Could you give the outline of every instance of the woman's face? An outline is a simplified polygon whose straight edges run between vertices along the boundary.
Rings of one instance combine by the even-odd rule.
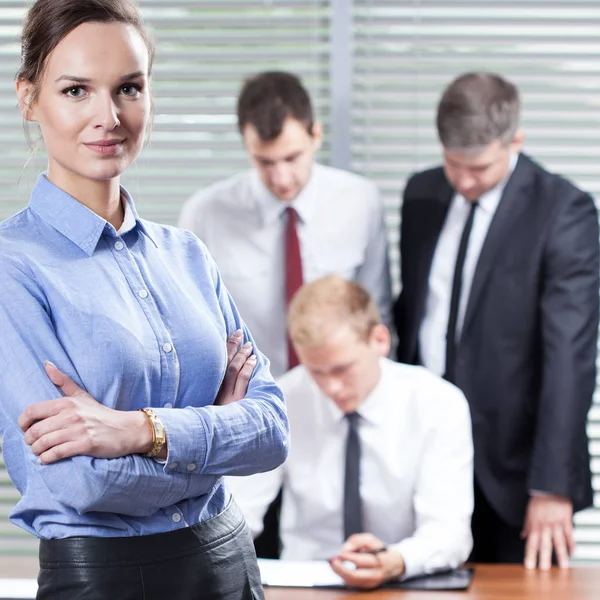
[[[104,181],[118,177],[134,161],[141,149],[150,112],[151,102],[148,78],[149,59],[146,44],[134,27],[120,23],[84,23],[69,33],[49,55],[45,71],[37,89],[37,97],[28,108],[27,96],[34,90],[28,82],[17,83],[17,90],[25,118],[39,123],[48,153],[48,178],[56,185],[66,190],[78,187],[87,180]]]

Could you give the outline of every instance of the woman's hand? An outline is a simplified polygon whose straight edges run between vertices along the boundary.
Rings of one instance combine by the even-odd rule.
[[[51,363],[45,362],[45,368],[49,378],[63,392],[64,397],[29,405],[19,417],[18,424],[25,434],[25,440],[41,463],[46,464],[77,455],[84,455],[99,458],[116,458],[131,454],[150,452],[152,445],[152,432],[145,415],[139,411],[119,411],[108,408],[97,401]]]
[[[100,403],[51,363],[46,361],[45,366],[49,378],[63,392],[64,397],[33,404],[26,408],[20,416],[18,423],[25,434],[25,441],[42,464],[48,464],[62,459],[80,455],[102,458],[115,458],[133,454],[145,454],[152,449],[152,432],[146,417],[141,411],[120,411],[109,408]],[[240,347],[243,335],[239,329],[227,340],[228,367],[214,404],[225,405],[245,397],[250,379],[257,362],[256,355],[252,355],[252,345],[247,343]]]
[[[242,399],[246,396],[249,382],[257,363],[257,359],[256,355],[252,354],[252,345],[248,342],[240,347],[240,344],[243,339],[243,334],[241,330],[237,330],[231,335],[227,341],[227,349],[228,363],[223,381],[214,403],[216,405],[225,405]]]

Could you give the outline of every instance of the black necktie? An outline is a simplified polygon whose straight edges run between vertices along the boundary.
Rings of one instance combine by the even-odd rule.
[[[468,246],[469,239],[474,221],[475,211],[478,205],[477,202],[472,202],[467,220],[464,227],[460,241],[456,262],[452,287],[449,316],[446,339],[446,358],[444,378],[451,382],[454,382],[455,372],[456,328],[461,294],[464,265]]]
[[[344,540],[354,534],[363,532],[362,506],[360,496],[360,457],[361,453],[359,436],[358,435],[358,426],[359,416],[357,412],[346,414],[346,418],[348,422],[348,434],[346,448],[343,515],[344,519]]]

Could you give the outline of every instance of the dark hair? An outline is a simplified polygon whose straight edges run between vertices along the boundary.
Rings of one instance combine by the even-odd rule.
[[[460,75],[445,90],[438,105],[437,118],[437,128],[440,141],[445,148],[460,149],[473,149],[485,147],[499,138],[506,145],[512,140],[519,126],[520,106],[519,94],[516,86],[499,75],[492,73],[473,72]]]
[[[237,106],[238,128],[242,134],[247,123],[253,125],[256,129],[261,140],[266,141],[272,141],[280,135],[286,118],[290,117],[299,121],[305,126],[308,133],[312,135],[314,122],[313,109],[309,95],[298,77],[287,72],[271,71],[257,74],[246,81],[239,95]]]
[[[29,9],[24,21],[21,42],[21,64],[15,79],[34,83],[34,97],[29,99],[32,103],[34,99],[37,85],[42,77],[48,57],[64,37],[81,24],[89,22],[98,22],[102,23],[119,22],[133,26],[139,33],[147,46],[149,57],[149,74],[150,76],[155,51],[154,44],[144,24],[138,7],[129,0],[37,0]]]

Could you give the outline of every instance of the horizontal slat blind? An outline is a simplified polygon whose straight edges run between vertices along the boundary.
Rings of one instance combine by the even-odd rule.
[[[183,202],[196,190],[249,166],[236,127],[235,104],[242,80],[249,75],[267,69],[289,70],[301,76],[313,99],[318,116],[328,130],[329,100],[329,46],[330,10],[328,0],[141,0],[140,5],[158,43],[153,78],[156,118],[150,144],[123,180],[134,195],[141,216],[174,225]],[[28,2],[0,0],[0,177],[0,221],[25,205],[38,173],[46,167],[43,151],[24,169],[28,151],[16,102],[13,79],[19,62],[21,24]],[[19,496],[0,464],[0,553],[35,552],[35,540],[8,522],[7,515]],[[321,153],[322,160],[328,161],[329,147],[327,142]]]
[[[462,0],[354,0],[354,69],[352,123],[352,168],[374,179],[383,190],[386,200],[394,267],[398,268],[399,195],[410,173],[441,161],[434,123],[436,106],[443,88],[459,73],[474,70],[496,71],[512,79],[521,89],[523,104],[523,125],[527,138],[525,150],[551,169],[571,178],[581,187],[600,198],[600,4],[594,0],[567,2],[552,0]],[[596,508],[578,514],[576,518],[577,557],[582,560],[600,559],[600,396],[597,392],[589,420]]]

